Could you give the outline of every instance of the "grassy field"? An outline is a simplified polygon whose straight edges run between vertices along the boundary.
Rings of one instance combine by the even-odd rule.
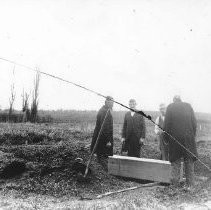
[[[0,194],[1,198],[0,205],[0,209],[107,209],[180,209],[181,205],[189,203],[196,205],[201,205],[209,201],[211,196],[211,189],[210,172],[197,161],[195,169],[197,177],[197,185],[192,192],[188,192],[183,188],[175,188],[171,186],[165,186],[141,189],[104,198],[104,199],[95,199],[97,195],[110,191],[113,191],[139,185],[144,182],[138,182],[134,180],[119,178],[108,175],[97,162],[95,156],[91,166],[92,173],[85,182],[81,182],[80,177],[72,168],[75,158],[80,157],[86,163],[90,155],[89,148],[95,123],[96,112],[89,113],[85,112],[71,112],[71,117],[67,115],[65,122],[49,123],[44,124],[18,123],[14,124],[0,123],[0,152],[5,155],[1,157],[1,161],[4,157],[10,161],[15,159],[26,163],[27,171],[23,174],[10,179],[0,179]],[[211,168],[211,127],[210,118],[202,114],[197,116],[198,120],[197,145],[200,159]],[[159,159],[160,155],[154,132],[154,125],[146,120],[147,130],[146,140],[141,152],[141,157]],[[114,113],[114,153],[119,154],[121,146],[120,139],[124,112],[119,113]],[[89,198],[95,200],[80,200],[83,198]],[[156,113],[153,116],[155,119]]]

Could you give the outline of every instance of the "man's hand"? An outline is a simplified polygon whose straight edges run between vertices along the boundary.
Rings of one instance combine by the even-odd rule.
[[[125,140],[125,138],[121,138],[121,142],[122,144]]]
[[[112,146],[111,145],[111,142],[109,142],[105,145],[108,147]]]
[[[164,131],[160,130],[159,129],[158,135],[160,135],[164,133]]]
[[[144,138],[140,138],[139,143],[141,145],[145,144],[144,143]]]
[[[161,134],[161,130],[160,130],[155,134],[160,135]]]

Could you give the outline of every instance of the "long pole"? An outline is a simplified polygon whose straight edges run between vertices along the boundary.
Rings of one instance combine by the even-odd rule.
[[[107,116],[110,111],[110,109],[108,109],[105,116],[99,132],[94,146],[92,151],[88,162],[86,168],[84,176],[84,179],[86,177],[88,172],[89,166],[91,162],[93,156],[97,147],[99,140],[100,137],[105,123]]]
[[[153,183],[143,184],[143,185],[132,187],[116,191],[112,192],[108,192],[97,196],[96,198],[99,199],[106,196],[110,196],[111,195],[120,193],[133,190],[145,187],[153,187],[159,185],[159,182],[155,182]]]

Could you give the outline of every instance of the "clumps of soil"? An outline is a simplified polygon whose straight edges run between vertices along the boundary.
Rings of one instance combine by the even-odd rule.
[[[17,176],[20,175],[26,171],[26,167],[25,162],[21,159],[15,157],[14,154],[11,153],[7,153],[0,151],[0,178],[3,179],[9,179]]]
[[[86,171],[86,167],[88,171],[87,172],[87,176],[91,175],[91,169],[89,168],[87,168],[86,164],[83,163],[83,159],[81,158],[76,158],[72,166],[72,170],[79,174],[83,176],[83,175],[85,176]]]
[[[9,152],[13,154],[15,158],[25,160],[27,171],[22,177],[10,181],[15,183],[15,189],[20,191],[25,194],[31,193],[35,193],[48,195],[52,195],[57,197],[66,195],[71,196],[92,196],[112,190],[116,190],[121,188],[130,187],[136,183],[126,182],[121,179],[108,175],[106,171],[103,170],[102,166],[97,163],[96,157],[93,158],[93,161],[90,166],[89,172],[85,180],[82,178],[88,160],[90,155],[89,148],[86,148],[77,141],[73,139],[72,142],[54,145],[44,145],[10,146],[2,146],[0,149],[7,154]],[[84,161],[80,163],[76,162],[77,158],[81,158]]]
[[[13,125],[7,124],[2,124],[0,130],[0,145],[32,145],[36,144],[41,145],[48,145],[57,143],[63,141],[67,141],[72,139],[79,140],[81,139],[86,140],[91,138],[92,134],[91,132],[83,132],[83,131],[79,129],[69,128],[67,124],[62,125],[61,127],[56,127],[57,124],[53,126],[43,125],[21,124],[16,124],[18,125],[12,124]]]
[[[211,195],[211,180],[209,179],[208,179],[205,181],[199,180],[198,176],[197,178],[196,176],[196,186],[190,190],[189,190],[184,186],[173,186],[171,185],[167,187],[161,188],[157,188],[155,194],[155,198],[159,199],[160,203],[165,204],[163,205],[170,206],[175,205],[179,203],[193,203],[191,202],[199,203],[203,203],[209,200]]]
[[[18,145],[31,144],[35,144],[44,142],[48,141],[52,141],[53,139],[52,137],[46,134],[39,133],[33,132],[35,131],[23,132],[11,131],[9,132],[2,132],[0,135],[0,144],[3,145]],[[55,140],[59,141],[58,139]]]
[[[203,203],[209,200],[210,200],[211,194],[211,174],[209,170],[203,165],[198,161],[196,161],[195,164],[195,178],[196,186],[194,186],[191,190],[187,190],[183,182],[180,186],[172,186],[172,185],[164,188],[160,188],[156,189],[155,196],[156,198],[160,200],[161,203],[167,206],[171,206],[180,203],[193,203],[191,202],[199,203]],[[199,155],[199,159],[210,168],[211,168],[211,144],[208,140],[207,142],[203,141],[204,142],[199,142],[197,146]]]
[[[35,126],[32,128],[25,128],[29,134],[32,129],[35,134],[39,133],[38,137],[39,141],[33,142],[27,145],[18,143],[16,144],[11,143],[14,139],[8,137],[7,141],[1,142],[0,150],[5,154],[10,154],[15,160],[20,160],[24,163],[26,168],[22,176],[17,176],[2,182],[0,187],[5,191],[13,189],[19,191],[23,194],[35,193],[37,194],[50,195],[58,197],[64,196],[89,197],[93,197],[99,194],[110,191],[114,191],[125,188],[136,186],[138,184],[134,180],[130,180],[116,177],[109,175],[97,161],[95,155],[90,166],[90,171],[86,179],[83,179],[83,176],[86,164],[90,156],[89,146],[91,141],[92,133],[87,133],[67,127],[57,125],[58,128],[52,127],[44,127]],[[158,145],[154,140],[147,139],[147,140],[141,150],[141,157],[159,159],[160,155]],[[160,200],[170,199],[175,200],[179,198],[180,191],[167,187],[162,191],[158,191],[158,196]],[[211,148],[205,144],[201,144],[199,147],[200,158],[210,166],[211,162],[210,152]],[[114,142],[114,154],[120,154],[121,145],[119,137],[115,137]],[[209,175],[202,165],[196,163],[196,173],[203,173],[203,176]],[[80,163],[76,161],[79,158],[83,159]],[[40,136],[48,136],[46,137],[41,139]],[[209,192],[211,191],[209,187]]]
[[[16,160],[14,161],[9,164],[8,164],[5,166],[0,174],[0,178],[5,179],[13,178],[14,177],[20,175],[26,171],[26,166],[24,162],[21,162]]]

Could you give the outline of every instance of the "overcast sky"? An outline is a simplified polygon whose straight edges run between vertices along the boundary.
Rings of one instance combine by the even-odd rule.
[[[1,0],[0,5],[0,56],[34,68],[38,68],[42,71],[59,76],[71,81],[85,86],[106,95],[112,95],[116,100],[128,104],[129,98],[136,98],[139,108],[145,110],[157,110],[161,102],[168,104],[172,101],[173,94],[180,94],[183,100],[191,103],[195,111],[211,112],[211,2],[207,0],[178,0],[174,1],[164,0],[75,0],[21,0],[17,1]],[[78,88],[45,76],[41,76],[39,93],[39,109],[99,109],[103,103],[104,99]],[[21,67],[0,60],[0,105],[2,109],[7,108],[10,94],[10,86],[14,82],[16,93],[15,109],[21,109],[21,95],[23,88],[30,93],[33,87],[33,79],[35,74]],[[123,109],[116,104],[113,109],[118,110]]]

